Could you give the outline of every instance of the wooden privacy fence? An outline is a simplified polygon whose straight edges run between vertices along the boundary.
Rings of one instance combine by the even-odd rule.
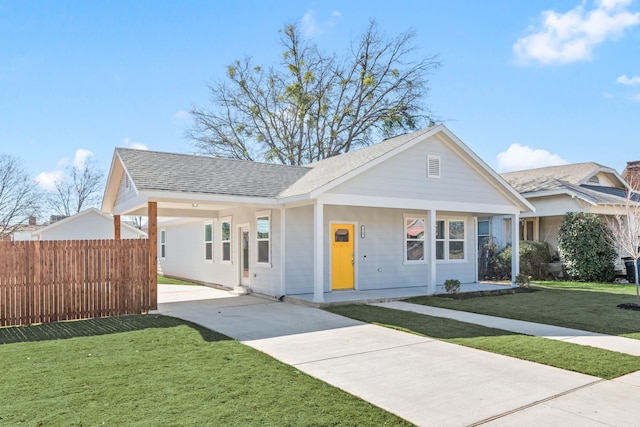
[[[125,239],[119,240],[18,241],[10,242],[0,242],[0,326],[17,325],[130,314],[140,314],[156,308],[155,279],[149,276],[149,245],[147,239]]]

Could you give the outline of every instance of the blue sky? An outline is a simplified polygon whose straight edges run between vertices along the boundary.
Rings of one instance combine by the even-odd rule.
[[[260,65],[269,65],[281,58],[277,32],[285,23],[300,22],[305,34],[325,50],[343,53],[352,40],[366,29],[369,19],[375,19],[382,31],[391,36],[412,29],[416,32],[417,55],[439,54],[443,65],[430,79],[429,106],[443,122],[486,162],[498,172],[556,164],[594,161],[622,171],[627,161],[640,159],[640,0],[545,0],[349,1],[117,1],[0,1],[0,153],[17,155],[45,188],[67,164],[91,158],[107,173],[116,146],[187,153],[195,150],[183,134],[190,127],[189,108],[208,105],[207,83],[223,77],[228,64],[247,55]]]

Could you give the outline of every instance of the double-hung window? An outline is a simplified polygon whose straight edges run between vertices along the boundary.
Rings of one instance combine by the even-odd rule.
[[[408,262],[425,261],[425,218],[416,216],[404,216],[405,242],[405,261]]]
[[[270,212],[258,212],[256,217],[257,239],[257,264],[270,264],[270,223],[271,225],[270,216]]]
[[[209,222],[204,224],[204,258],[205,262],[213,262],[213,222]]]
[[[221,218],[221,252],[222,256],[221,258],[222,262],[231,262],[231,233],[232,217]]]
[[[436,220],[436,260],[465,260],[465,220],[450,219],[448,220]]]

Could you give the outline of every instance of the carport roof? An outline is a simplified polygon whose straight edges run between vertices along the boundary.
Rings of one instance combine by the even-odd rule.
[[[121,148],[117,148],[116,151],[138,191],[163,191],[192,193],[217,194],[256,197],[275,197],[307,173],[309,168],[203,156]]]

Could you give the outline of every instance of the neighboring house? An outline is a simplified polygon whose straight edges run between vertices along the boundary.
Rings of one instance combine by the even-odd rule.
[[[30,216],[27,224],[19,225],[14,229],[12,233],[5,236],[4,240],[18,241],[33,240],[32,234],[36,231],[45,226],[37,224],[37,218],[34,216]]]
[[[314,301],[323,302],[324,293],[342,289],[363,290],[426,286],[433,293],[436,285],[453,278],[469,284],[477,281],[478,218],[507,215],[518,225],[521,212],[531,212],[533,207],[443,125],[382,141],[374,145],[304,166],[289,166],[228,159],[117,148],[114,154],[101,211],[119,215],[144,215],[157,209],[157,217],[174,218],[161,222],[158,231],[158,258],[164,274],[232,288],[241,285],[270,296],[313,294]],[[514,278],[518,268],[518,258],[514,257]]]
[[[629,161],[622,174],[622,178],[636,191],[640,191],[640,161]]]
[[[516,172],[503,173],[502,177],[535,207],[535,212],[526,212],[521,215],[519,229],[520,240],[545,241],[549,244],[553,253],[557,255],[559,228],[567,212],[589,212],[604,217],[624,213],[629,185],[614,169],[591,162],[518,171]],[[499,222],[509,223],[510,218],[494,218],[492,225],[496,231],[497,240],[501,242],[504,234],[499,231],[507,228]],[[623,266],[618,258],[616,268],[622,270]]]
[[[102,214],[97,208],[90,208],[79,213],[56,222],[45,227],[39,229],[32,233],[34,240],[76,240],[99,239],[114,239],[114,221],[112,216]],[[126,239],[145,238],[147,234],[125,223],[121,223],[121,238]]]

